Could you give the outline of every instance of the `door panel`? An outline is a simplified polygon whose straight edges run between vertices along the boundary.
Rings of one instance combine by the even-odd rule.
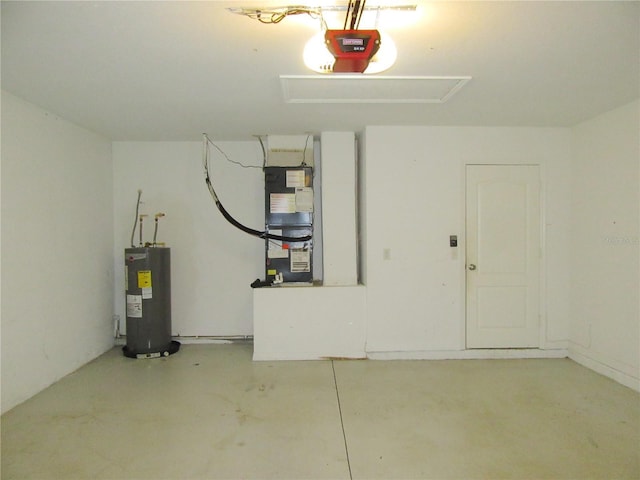
[[[540,184],[538,167],[526,165],[468,165],[467,170],[466,228],[467,294],[467,348],[510,348],[537,347],[539,343],[540,207]]]

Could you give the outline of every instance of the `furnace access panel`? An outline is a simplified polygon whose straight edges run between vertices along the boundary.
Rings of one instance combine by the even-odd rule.
[[[313,169],[309,167],[265,167],[265,228],[268,234],[298,238],[313,235]],[[266,280],[272,282],[281,282],[313,283],[312,263],[312,240],[300,241],[285,241],[266,239]]]

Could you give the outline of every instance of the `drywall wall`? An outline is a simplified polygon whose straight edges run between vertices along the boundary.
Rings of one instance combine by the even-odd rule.
[[[153,215],[159,212],[167,214],[159,223],[158,241],[165,242],[172,250],[172,334],[184,336],[231,336],[252,334],[252,290],[249,285],[257,278],[264,278],[264,241],[240,231],[228,223],[218,211],[205,184],[202,163],[203,146],[201,142],[113,142],[114,173],[114,251],[115,285],[114,312],[121,317],[121,332],[125,333],[124,282],[124,249],[129,245],[135,214],[137,190],[143,189],[141,213],[149,215],[143,230],[145,242],[153,238]],[[218,142],[213,140],[230,160],[259,168],[244,168],[231,162],[216,148],[210,146],[210,173],[215,190],[226,209],[241,223],[258,230],[264,230],[264,182],[262,170],[263,155],[259,142]],[[134,242],[138,244],[138,230]]]
[[[89,361],[113,346],[112,300],[113,296],[112,183],[111,142],[3,91],[2,96],[2,312],[2,412],[6,411]]]
[[[366,128],[364,144],[365,155],[361,162],[361,204],[366,206],[361,227],[364,236],[362,241],[363,279],[367,289],[367,352],[415,352],[441,350],[457,351],[465,348],[464,326],[465,318],[464,165],[473,163],[540,164],[542,173],[543,223],[543,258],[541,338],[541,348],[566,348],[568,332],[568,254],[570,134],[567,129],[457,127],[398,127],[374,126]],[[449,247],[449,235],[459,235],[459,248]]]
[[[640,391],[640,140],[640,103],[636,101],[581,124],[573,129],[571,243],[571,302],[570,357]]]
[[[298,286],[266,288],[255,289],[253,293],[255,330],[254,331],[254,360],[307,360],[333,358],[365,358],[365,348],[366,312],[365,305],[366,289],[362,286]]]
[[[322,190],[322,208],[324,213],[322,224],[324,271],[323,284],[327,286],[354,285],[358,284],[357,251],[356,191],[357,187],[356,170],[355,137],[354,132],[322,132],[321,137],[321,147],[323,178]]]

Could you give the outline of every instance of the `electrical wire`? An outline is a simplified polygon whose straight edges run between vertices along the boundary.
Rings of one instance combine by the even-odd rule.
[[[218,150],[224,157],[228,162],[235,164],[243,168],[263,168],[263,166],[253,165],[246,165],[240,162],[231,159],[220,147],[210,140],[206,135],[205,133],[205,137],[208,143]]]
[[[228,10],[239,15],[243,15],[261,22],[265,24],[278,24],[288,16],[306,14],[315,19],[318,18],[322,18],[322,12],[320,8],[311,8],[303,6],[291,6],[289,7],[279,7],[271,9],[258,9],[236,8],[229,8]]]
[[[306,139],[303,151],[303,157],[302,161],[301,166],[306,166],[306,153],[309,140],[312,136],[311,134],[308,134]]]
[[[376,10],[378,16],[382,10],[387,11],[405,11],[409,12],[417,10],[417,5],[414,4],[365,7],[363,0],[360,0],[360,13],[358,14],[355,8],[356,0],[349,0],[348,5],[320,6],[314,7],[300,6],[276,7],[269,9],[229,8],[227,10],[233,13],[251,18],[265,24],[275,24],[279,23],[288,16],[293,15],[306,14],[315,19],[320,19],[321,25],[323,31],[329,29],[324,18],[324,12],[339,12],[346,11],[345,19],[343,29],[346,30],[348,25],[353,29],[358,30],[362,13],[366,10]]]
[[[312,134],[308,134],[305,140],[305,144],[302,153],[302,160],[299,166],[307,166],[306,160],[306,156],[307,148],[310,139],[312,139]],[[267,152],[261,135],[254,135],[259,141],[263,154],[263,164],[262,166],[263,170],[266,166],[267,158]],[[237,163],[236,161],[231,163]]]
[[[312,240],[312,235],[297,237],[269,234],[267,231],[262,231],[250,228],[240,223],[225,209],[218,196],[212,184],[209,172],[209,149],[208,145],[211,143],[215,146],[209,139],[206,133],[203,136],[203,165],[206,185],[218,209],[225,219],[234,226],[248,234],[264,239],[289,242],[303,242]],[[217,146],[215,147],[227,158],[226,154]]]
[[[267,153],[265,148],[264,143],[262,139],[262,136],[258,135],[254,135],[258,138],[263,154],[263,163],[262,165],[263,171],[266,166],[267,157]]]
[[[131,241],[130,239],[131,247],[135,249],[134,239],[136,227],[137,226],[139,210],[140,202],[142,191],[140,188],[138,191],[138,193],[136,205],[136,210],[133,227],[131,235]]]

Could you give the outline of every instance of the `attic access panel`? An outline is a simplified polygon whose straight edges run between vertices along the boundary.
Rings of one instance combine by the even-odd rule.
[[[361,75],[281,75],[280,80],[285,103],[444,103],[462,88],[472,77],[468,76],[381,76],[369,77]]]

